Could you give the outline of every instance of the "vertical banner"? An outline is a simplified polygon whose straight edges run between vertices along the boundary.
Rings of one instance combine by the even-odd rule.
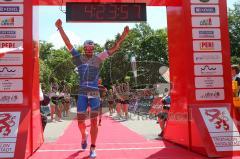
[[[167,7],[168,25],[168,29],[170,72],[170,76],[172,85],[171,96],[171,106],[170,113],[175,114],[180,113],[187,116],[188,121],[180,120],[168,120],[164,136],[166,139],[187,147],[192,150],[210,157],[218,157],[231,156],[234,154],[240,154],[239,145],[240,141],[238,125],[234,124],[236,116],[231,116],[234,114],[232,92],[230,54],[230,50],[227,15],[227,9],[226,0],[183,0],[181,6]],[[216,118],[212,118],[215,114]],[[178,132],[177,136],[174,132]]]

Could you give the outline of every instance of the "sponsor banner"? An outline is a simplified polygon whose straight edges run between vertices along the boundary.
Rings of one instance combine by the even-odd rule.
[[[221,39],[221,36],[220,29],[213,29],[209,28],[205,29],[207,28],[195,29],[195,27],[192,31],[193,40],[194,39]]]
[[[13,40],[17,39],[18,40],[23,39],[23,29],[0,29],[0,39],[3,40]]]
[[[23,4],[1,4],[0,7],[0,14],[3,15],[22,15],[23,13]]]
[[[10,52],[22,52],[23,50],[23,41],[0,41],[0,50],[3,50],[0,52],[7,52],[5,53]]]
[[[221,41],[219,40],[194,40],[193,43],[193,50],[196,51],[220,51],[222,50]]]
[[[192,5],[191,8],[191,14],[194,15],[219,15],[219,6],[217,5]]]
[[[220,53],[207,53],[203,52],[205,53],[194,53],[194,63],[198,64],[203,63],[222,63],[222,53],[218,52]]]
[[[23,93],[21,92],[1,92],[0,95],[0,104],[23,104]]]
[[[194,4],[218,4],[219,2],[219,0],[191,0],[191,3]]]
[[[4,56],[0,58],[0,65],[22,65],[23,63],[23,54],[5,54]]]
[[[0,27],[8,27],[6,28],[15,27],[23,27],[23,17],[21,16],[0,16]]]
[[[220,18],[218,17],[213,17],[204,16],[200,17],[192,17],[192,27],[205,27],[203,28],[210,27],[220,27]]]
[[[240,150],[240,135],[238,130],[227,108],[225,107],[215,107],[209,108],[199,108],[201,114],[206,126],[214,144],[216,151],[235,151]]]
[[[196,65],[194,66],[194,70],[195,76],[210,76],[223,75],[223,66],[221,65],[205,64],[207,65]]]
[[[225,98],[225,96],[224,89],[196,89],[196,100],[199,101],[209,101],[224,100]]]
[[[0,78],[22,78],[23,76],[23,67],[21,66],[0,66]]]
[[[195,87],[198,88],[223,88],[224,86],[224,81],[223,77],[195,77]]]
[[[0,78],[0,91],[22,91],[23,89],[23,80],[21,79],[7,79],[1,80]]]
[[[18,133],[19,124],[20,116],[20,112],[0,112],[0,129],[1,127],[0,136],[0,158],[14,158],[15,149],[16,145],[16,141]]]
[[[9,3],[14,2],[23,2],[25,0],[0,0],[0,2],[5,2]]]

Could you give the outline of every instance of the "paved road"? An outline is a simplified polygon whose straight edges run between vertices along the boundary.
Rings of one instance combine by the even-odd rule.
[[[129,115],[129,119],[127,120],[117,118],[116,113],[111,117],[122,124],[131,130],[135,132],[140,135],[144,136],[147,139],[152,140],[157,138],[157,135],[160,131],[160,129],[158,124],[156,124],[156,120],[152,119],[151,119],[147,116],[143,116],[130,113]],[[47,118],[49,118],[48,123],[46,126],[44,133],[45,142],[53,142],[57,140],[60,136],[62,136],[65,130],[72,121],[72,120],[76,118],[76,108],[72,108],[71,110],[70,117],[65,117],[63,121],[61,122],[56,121],[52,122],[50,122],[50,117]],[[106,111],[105,115],[107,115],[108,117],[109,113]]]

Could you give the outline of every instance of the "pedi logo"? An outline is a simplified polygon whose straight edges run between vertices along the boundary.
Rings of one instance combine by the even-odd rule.
[[[212,41],[208,42],[210,41],[206,42],[201,42],[200,45],[200,50],[214,50],[215,46],[214,48],[214,42],[210,42]]]

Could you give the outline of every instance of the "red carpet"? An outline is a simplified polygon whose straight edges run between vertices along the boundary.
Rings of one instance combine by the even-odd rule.
[[[185,149],[168,142],[158,140],[150,141],[130,130],[118,122],[115,121],[108,117],[104,117],[102,123],[103,123],[99,130],[99,134],[97,142],[97,159],[167,159],[201,159],[205,157],[190,152]],[[59,138],[55,143],[49,143],[43,144],[39,150],[30,158],[32,159],[88,159],[89,150],[82,152],[80,143],[81,143],[80,133],[77,126],[77,122],[74,120],[65,131],[64,135]],[[90,134],[88,140],[90,144]]]

